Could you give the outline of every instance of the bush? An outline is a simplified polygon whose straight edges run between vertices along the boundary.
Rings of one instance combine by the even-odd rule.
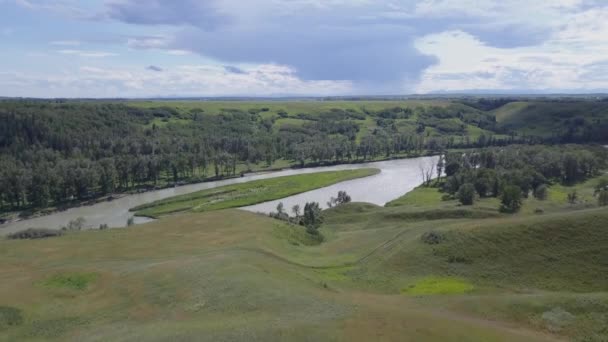
[[[598,197],[598,202],[600,206],[608,206],[608,190],[602,190],[604,191],[600,191]]]
[[[468,183],[464,183],[459,189],[457,195],[458,200],[464,205],[472,205],[474,202],[476,190],[473,184]]]
[[[13,233],[8,235],[7,238],[15,240],[22,239],[41,239],[53,237],[57,237],[62,235],[62,232],[60,231],[48,229],[41,229],[31,228],[26,230],[18,232]]]
[[[449,194],[444,194],[441,199],[443,200],[441,201],[449,201],[453,199],[453,197]]]
[[[541,183],[534,191],[534,197],[539,200],[546,200],[548,196],[548,189],[546,185],[542,184]]]
[[[512,185],[507,185],[503,190],[501,197],[501,204],[500,211],[507,213],[514,213],[519,211],[521,207],[522,203],[522,192],[520,188],[516,186]]]
[[[78,218],[69,222],[67,227],[63,227],[63,230],[82,230],[85,226],[86,220],[82,217],[78,217]]]
[[[576,203],[578,199],[578,195],[576,190],[575,190],[567,194],[568,203],[573,204],[575,204]]]
[[[5,306],[0,306],[0,331],[2,331],[2,328],[21,325],[23,322],[23,316],[21,310],[16,308]]]
[[[445,236],[442,233],[438,232],[430,231],[432,232],[427,232],[422,235],[421,238],[422,242],[426,244],[432,245],[436,245],[441,243],[441,242],[445,240]]]
[[[134,224],[134,217],[129,217],[131,218],[128,218],[127,223],[128,228],[129,226],[133,226]]]

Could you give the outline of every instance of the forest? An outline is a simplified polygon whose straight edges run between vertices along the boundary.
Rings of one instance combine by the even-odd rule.
[[[130,101],[0,100],[0,211],[33,210],[92,199],[116,193],[236,176],[246,171],[272,167],[277,165],[297,167],[376,160],[440,153],[451,150],[516,144],[601,143],[608,138],[608,102],[582,100],[577,103],[559,101],[527,102],[515,99],[480,99],[474,100],[375,102],[315,102],[302,108],[296,103],[197,102],[181,103],[151,101],[144,103]],[[550,121],[554,127],[543,132],[533,129]]]

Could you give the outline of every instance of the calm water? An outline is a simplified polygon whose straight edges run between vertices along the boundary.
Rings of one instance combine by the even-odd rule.
[[[46,216],[0,225],[0,235],[4,235],[29,228],[42,228],[59,229],[79,217],[85,218],[87,227],[96,228],[105,223],[111,227],[126,227],[127,220],[133,216],[128,209],[144,204],[174,196],[225,185],[275,177],[317,172],[354,169],[371,167],[380,169],[381,173],[374,176],[345,182],[283,199],[279,201],[274,201],[243,208],[255,212],[266,212],[274,211],[278,202],[283,202],[287,210],[295,204],[303,206],[306,201],[316,201],[324,206],[327,201],[341,190],[347,191],[354,201],[371,203],[382,205],[391,200],[399,197],[422,183],[422,177],[419,168],[421,164],[433,164],[438,157],[423,157],[419,158],[360,164],[342,165],[326,167],[311,168],[252,174],[244,177],[213,182],[195,184],[126,196],[122,198],[89,206],[78,207]],[[141,224],[151,220],[135,217],[135,224]]]
[[[318,202],[323,208],[327,207],[327,203],[331,197],[336,197],[339,191],[346,191],[351,197],[353,202],[364,202],[376,204],[382,206],[388,202],[404,195],[420,185],[423,181],[419,166],[422,164],[427,165],[435,165],[438,157],[421,158],[398,160],[355,165],[344,165],[335,167],[336,170],[346,170],[354,168],[360,168],[371,167],[380,169],[381,173],[374,176],[348,181],[278,200],[241,208],[249,211],[267,213],[275,211],[279,201],[283,203],[286,211],[291,214],[291,208],[296,204],[303,208],[306,202]]]

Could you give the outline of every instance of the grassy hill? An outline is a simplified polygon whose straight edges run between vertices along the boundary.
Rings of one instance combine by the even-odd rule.
[[[225,210],[169,216],[152,223],[128,229],[72,233],[58,238],[30,241],[0,241],[0,278],[0,340],[154,340],[283,340],[516,341],[550,341],[564,338],[580,341],[601,341],[608,338],[605,322],[608,312],[608,255],[607,211],[603,209],[556,208],[541,215],[522,213],[513,216],[500,214],[488,204],[466,208],[428,201],[423,207],[404,205],[385,208],[356,202],[328,210],[321,230],[326,240],[321,244],[311,244],[303,228],[239,210]]]

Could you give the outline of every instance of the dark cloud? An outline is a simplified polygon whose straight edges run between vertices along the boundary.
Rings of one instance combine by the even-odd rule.
[[[162,72],[163,70],[163,68],[153,65],[151,65],[147,67],[146,70],[157,72]]]
[[[368,84],[376,88],[393,89],[404,82],[417,83],[421,72],[438,61],[433,57],[424,55],[413,46],[413,41],[419,37],[448,30],[461,30],[471,33],[490,46],[506,48],[536,44],[548,37],[549,31],[531,30],[526,27],[500,27],[477,18],[455,16],[438,18],[390,17],[367,15],[384,7],[381,3],[370,8],[344,5],[324,12],[311,6],[293,11],[280,11],[297,3],[288,1],[277,1],[268,13],[251,21],[236,20],[247,16],[247,6],[236,6],[231,2],[219,0],[179,0],[167,1],[121,0],[107,5],[106,17],[131,24],[184,26],[182,30],[166,43],[168,48],[192,51],[228,63],[274,63],[291,66],[296,70],[298,76],[306,80],[350,80],[360,84]],[[225,67],[228,72],[239,74],[239,70]],[[153,39],[142,43],[160,43]],[[226,5],[220,10],[219,3]]]
[[[178,34],[173,44],[178,49],[188,49],[216,59],[228,62],[277,63],[291,66],[296,69],[298,76],[307,80],[349,80],[368,83],[393,83],[405,80],[417,80],[421,71],[434,63],[434,58],[423,55],[412,46],[413,38],[409,31],[395,27],[357,27],[349,28],[325,26],[305,29],[298,27],[286,27],[282,29],[271,27],[243,30],[220,30],[209,32],[193,29],[185,30]]]

